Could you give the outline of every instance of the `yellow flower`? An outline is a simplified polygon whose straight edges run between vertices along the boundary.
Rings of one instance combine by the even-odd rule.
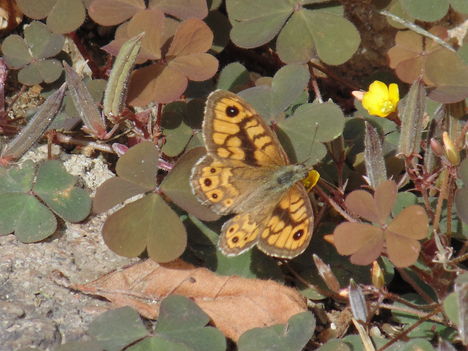
[[[399,93],[398,84],[392,83],[388,86],[384,83],[379,81],[375,81],[369,86],[369,90],[363,95],[362,104],[365,109],[369,112],[369,114],[381,117],[386,117],[392,112],[396,111],[399,100]]]
[[[310,170],[308,173],[307,177],[302,181],[307,191],[310,192],[312,189],[317,183],[320,177],[320,173],[314,170]]]

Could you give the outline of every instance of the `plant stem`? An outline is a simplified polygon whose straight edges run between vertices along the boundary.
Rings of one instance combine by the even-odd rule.
[[[383,351],[396,342],[407,336],[410,332],[416,328],[424,322],[431,319],[432,316],[441,312],[441,308],[440,306],[432,312],[423,316],[417,321],[393,339],[388,342],[377,350],[378,351]]]

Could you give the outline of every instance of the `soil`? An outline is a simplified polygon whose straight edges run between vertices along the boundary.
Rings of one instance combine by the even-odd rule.
[[[94,297],[84,295],[67,288],[69,284],[89,282],[112,270],[132,262],[132,260],[118,256],[109,250],[103,241],[100,233],[105,215],[90,216],[88,221],[79,224],[61,223],[56,233],[45,241],[33,244],[24,244],[18,241],[14,235],[0,236],[0,349],[4,351],[17,350],[27,347],[36,347],[44,350],[53,348],[65,342],[86,339],[85,333],[88,325],[96,316],[111,307],[109,303]],[[102,160],[88,158],[82,155],[68,155],[59,151],[57,146],[54,151],[59,154],[69,172],[80,177],[79,181],[93,191],[105,180],[113,175]],[[39,160],[46,159],[46,147],[42,146],[25,155],[22,160],[28,159]]]

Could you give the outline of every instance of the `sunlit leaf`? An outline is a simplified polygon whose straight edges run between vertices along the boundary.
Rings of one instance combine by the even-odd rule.
[[[130,18],[139,11],[145,9],[145,4],[144,0],[100,0],[98,1],[93,1],[89,8],[88,12],[91,18],[97,23],[106,26],[116,25]]]
[[[47,207],[40,202],[33,196],[21,193],[8,193],[0,195],[0,234],[8,234],[14,232],[16,236],[21,242],[28,243],[36,242],[44,239],[51,235],[56,230],[57,224],[56,218]]]
[[[272,40],[278,33],[286,20],[292,12],[293,8],[292,4],[288,1],[282,0],[271,0],[268,2],[259,1],[253,2],[246,0],[226,0],[226,7],[229,18],[233,26],[231,33],[231,40],[237,45],[246,48],[251,48],[260,46]]]
[[[220,72],[217,84],[217,88],[220,89],[233,91],[235,92],[245,85],[247,85],[250,80],[249,73],[246,68],[242,64],[238,62],[227,64]]]
[[[392,221],[389,225],[388,230],[403,236],[410,238],[419,240],[424,238],[428,235],[429,220],[426,212],[423,207],[417,205],[413,205],[406,208],[399,213]]]
[[[160,103],[167,103],[176,100],[186,90],[188,83],[188,79],[196,81],[200,81],[207,80],[215,74],[218,68],[218,62],[216,58],[204,52],[211,47],[213,39],[213,34],[207,25],[199,19],[191,18],[183,22],[179,25],[166,55],[166,61],[153,64],[137,70],[133,74],[129,89],[129,95],[128,99],[131,105],[143,106],[152,101],[156,101]]]
[[[149,333],[142,321],[138,313],[130,307],[123,307],[121,308],[112,310],[104,313],[99,316],[90,324],[88,333],[94,337],[97,342],[106,350],[111,351],[119,351],[123,348],[148,335]]]
[[[348,208],[350,212],[363,218],[371,222],[380,223],[380,217],[376,207],[375,200],[369,192],[362,190],[355,190],[348,195],[345,200],[346,207]]]
[[[149,0],[149,7],[151,8],[158,7],[166,13],[175,17],[181,19],[195,18],[202,19],[207,16],[208,12],[207,3],[205,0]]]
[[[141,254],[146,247],[149,257],[158,262],[169,262],[179,257],[185,249],[186,245],[186,231],[178,216],[165,202],[158,194],[150,194],[127,205],[107,218],[102,231],[104,240],[109,247],[115,252],[120,255],[128,257],[135,257]],[[134,218],[138,218],[137,222]]]
[[[65,167],[58,160],[49,160],[40,164],[37,174],[36,180],[32,190],[38,196],[55,212],[63,218],[71,222],[78,222],[87,217],[91,209],[91,200],[88,194],[85,190],[75,186],[77,179],[73,176],[66,172]]]
[[[245,333],[239,338],[238,345],[238,351],[245,351],[270,350],[280,350],[301,351],[312,336],[315,328],[315,319],[310,312],[304,312],[291,317],[286,325],[278,325],[266,328],[258,328],[250,330]]]
[[[55,33],[59,33],[63,34],[72,32],[79,28],[83,23],[86,17],[86,13],[84,5],[82,0],[57,0],[48,15],[46,23],[48,28]]]
[[[433,22],[438,20],[442,18],[447,12],[449,8],[449,4],[447,0],[399,0],[404,10],[408,12],[410,15],[416,19],[427,22]]]
[[[366,265],[377,259],[383,249],[384,241],[383,231],[379,228],[365,223],[354,223],[346,222],[337,226],[334,231],[334,243],[339,253],[343,255],[351,255],[351,262],[355,264]]]
[[[96,213],[101,213],[106,211],[118,204],[136,195],[144,193],[148,191],[147,187],[128,181],[119,177],[114,177],[107,180],[98,187],[93,202],[93,211]]]
[[[156,185],[156,177],[159,155],[153,143],[149,142],[142,142],[129,149],[118,161],[116,167],[116,172],[121,178],[145,187],[149,190],[154,189]]]
[[[286,23],[277,40],[277,50],[280,57],[284,62],[291,63],[304,63],[313,58],[316,52],[321,60],[328,64],[334,65],[338,65],[343,63],[350,59],[359,46],[360,41],[360,37],[359,33],[351,22],[327,8],[311,10],[303,9],[299,11],[295,11]]]

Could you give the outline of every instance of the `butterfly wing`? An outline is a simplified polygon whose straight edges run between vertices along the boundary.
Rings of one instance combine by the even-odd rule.
[[[218,246],[222,253],[227,256],[236,256],[246,251],[256,244],[258,240],[260,232],[264,226],[267,217],[259,216],[255,213],[246,212],[235,216],[228,221],[223,225],[219,239]],[[264,221],[256,222],[259,218]]]
[[[259,249],[271,256],[286,258],[292,258],[302,253],[308,246],[313,233],[313,212],[308,195],[304,187],[301,183],[296,183],[283,195],[277,204],[271,211],[271,216],[267,219],[258,239],[257,245]]]
[[[190,181],[195,195],[219,214],[238,213],[223,225],[219,243],[220,250],[228,256],[237,255],[257,244],[260,249],[270,256],[292,258],[303,252],[310,241],[313,228],[313,214],[308,196],[302,183],[294,183],[295,179],[290,172],[303,172],[298,169],[286,169],[290,163],[276,136],[252,107],[235,94],[225,91],[214,91],[207,99],[203,129],[203,133],[207,154],[194,166]],[[285,185],[284,181],[291,182],[291,189],[282,189],[277,185]]]
[[[245,166],[260,167],[279,165],[285,165],[289,163],[287,156],[283,150],[276,136],[254,108],[248,104],[236,95],[227,91],[217,90],[209,95],[206,105],[203,127],[203,133],[208,154],[215,159],[240,162]]]
[[[237,161],[226,162],[222,160],[217,160],[208,155],[206,155],[194,166],[190,180],[193,192],[202,203],[208,206],[214,211],[219,214],[239,213],[248,210],[255,206],[254,201],[246,198],[256,198],[260,201],[266,198],[255,195],[259,190],[259,183],[268,176],[270,169],[263,167],[246,167],[242,163]]]

